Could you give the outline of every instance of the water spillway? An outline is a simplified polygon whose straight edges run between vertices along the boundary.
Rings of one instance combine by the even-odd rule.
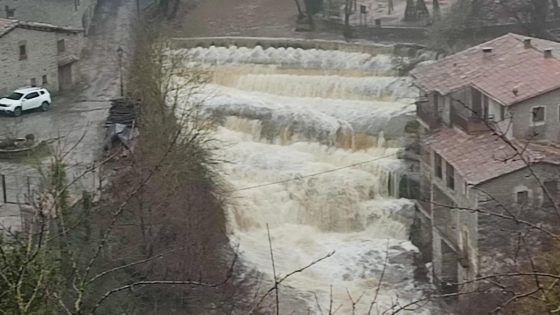
[[[193,96],[201,101],[205,112],[219,123],[215,133],[223,145],[220,158],[229,162],[223,165],[223,172],[233,191],[228,214],[232,242],[239,245],[240,257],[244,265],[265,275],[269,281],[273,278],[267,232],[269,225],[278,275],[285,275],[333,251],[333,256],[290,278],[283,283],[282,288],[306,306],[288,311],[295,314],[319,314],[333,303],[341,315],[351,313],[352,305],[349,295],[355,300],[362,296],[356,306],[356,314],[366,314],[377,294],[374,310],[387,310],[397,301],[401,304],[421,297],[420,286],[414,279],[413,257],[418,250],[407,240],[413,206],[410,200],[397,198],[401,176],[406,170],[406,165],[396,157],[401,148],[404,125],[413,118],[413,97],[418,93],[407,78],[394,76],[392,56],[334,51],[307,50],[290,48],[257,48],[217,47],[176,50],[175,54],[186,57],[185,64],[204,66],[212,80]]]

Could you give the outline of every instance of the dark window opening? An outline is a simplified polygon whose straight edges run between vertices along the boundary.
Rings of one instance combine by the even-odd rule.
[[[25,44],[21,44],[19,47],[19,60],[26,60],[27,58],[27,51],[26,46]]]
[[[453,190],[455,189],[454,174],[454,169],[447,161],[446,163],[446,181],[447,187]]]
[[[36,79],[37,78],[31,78],[30,83],[32,87],[36,87],[37,84]]]
[[[10,7],[6,5],[5,8],[6,14],[6,18],[13,18],[15,15],[15,8],[10,8]]]
[[[516,199],[517,204],[522,205],[523,205],[527,204],[528,200],[528,191],[524,190],[526,191],[521,191],[517,192]]]
[[[48,79],[47,75],[43,75],[42,78],[42,85],[47,85],[48,83]]]
[[[65,40],[63,39],[57,41],[57,45],[58,53],[62,53],[66,51],[65,46]]]
[[[558,181],[556,180],[551,180],[549,181],[545,181],[543,184],[551,198],[545,193],[544,194],[544,205],[551,205],[558,200]]]
[[[505,119],[505,106],[499,105],[500,109],[500,121],[506,120]]]
[[[464,268],[469,268],[470,266],[470,255],[469,248],[470,250],[468,231],[463,231],[462,236],[462,248],[461,253],[462,251],[461,263]]]
[[[544,122],[545,118],[545,108],[542,106],[538,106],[540,107],[534,107],[532,110],[532,122],[535,123],[540,122]]]
[[[439,178],[442,178],[442,159],[440,155],[436,153],[434,153],[434,166],[435,176]]]

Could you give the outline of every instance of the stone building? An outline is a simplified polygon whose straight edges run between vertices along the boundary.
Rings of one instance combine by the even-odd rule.
[[[9,19],[0,19],[0,67],[2,71],[0,78],[0,96],[12,90],[24,86],[42,86],[54,92],[70,88],[76,75],[77,70],[76,63],[79,59],[83,43],[83,30],[74,28],[62,27],[41,23],[25,22]]]
[[[478,282],[469,282],[478,277],[514,268],[519,254],[520,235],[529,243],[542,245],[543,232],[528,228],[532,223],[552,228],[560,224],[560,217],[558,213],[560,168],[560,43],[508,34],[427,65],[420,66],[410,74],[421,91],[417,106],[417,120],[420,124],[421,145],[420,150],[420,193],[417,204],[417,243],[433,266],[434,283],[444,292],[455,292],[477,286]]]
[[[45,23],[60,26],[79,29],[83,29],[85,35],[87,35],[91,25],[97,3],[97,0],[2,0],[0,2],[2,13],[0,13],[0,18],[14,19],[24,21],[29,21]]]

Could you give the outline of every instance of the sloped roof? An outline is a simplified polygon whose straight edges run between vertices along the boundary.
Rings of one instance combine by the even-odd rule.
[[[17,21],[13,20],[6,19],[0,18],[0,37],[12,30],[17,24]]]
[[[446,161],[452,165],[468,184],[476,185],[500,176],[522,169],[528,166],[519,157],[513,149],[495,134],[486,132],[481,134],[469,135],[451,128],[444,128],[427,137],[426,143]],[[531,163],[544,162],[560,164],[560,149],[555,146],[531,144],[527,145],[517,142],[512,142],[519,148],[519,152],[523,152],[523,156]]]
[[[54,32],[77,33],[83,32],[83,30],[74,28],[67,27],[63,27],[50,24],[34,22],[28,22],[10,19],[0,18],[0,37],[1,37],[7,34],[11,31],[16,28],[21,28],[40,31]]]
[[[411,72],[416,84],[427,91],[436,91],[444,95],[466,86],[473,86],[504,105],[508,106],[560,88],[560,60],[555,57],[560,57],[560,44],[553,42],[539,39],[531,38],[531,47],[526,49],[523,41],[526,37],[510,33],[487,42],[460,52],[428,65],[421,66]],[[552,48],[552,57],[546,59],[542,50]],[[491,48],[492,52],[483,52],[483,48]]]

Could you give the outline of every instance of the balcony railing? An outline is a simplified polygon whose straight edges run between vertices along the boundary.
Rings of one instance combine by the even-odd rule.
[[[418,119],[421,120],[424,124],[428,126],[430,130],[434,129],[440,126],[441,120],[437,112],[430,110],[428,101],[418,100],[420,101],[416,102],[417,108],[416,114]]]
[[[489,118],[484,119],[474,116],[467,117],[462,115],[452,106],[451,108],[450,115],[451,124],[459,127],[468,133],[484,132],[485,131],[491,130],[494,123],[494,120],[492,116],[487,117]]]

